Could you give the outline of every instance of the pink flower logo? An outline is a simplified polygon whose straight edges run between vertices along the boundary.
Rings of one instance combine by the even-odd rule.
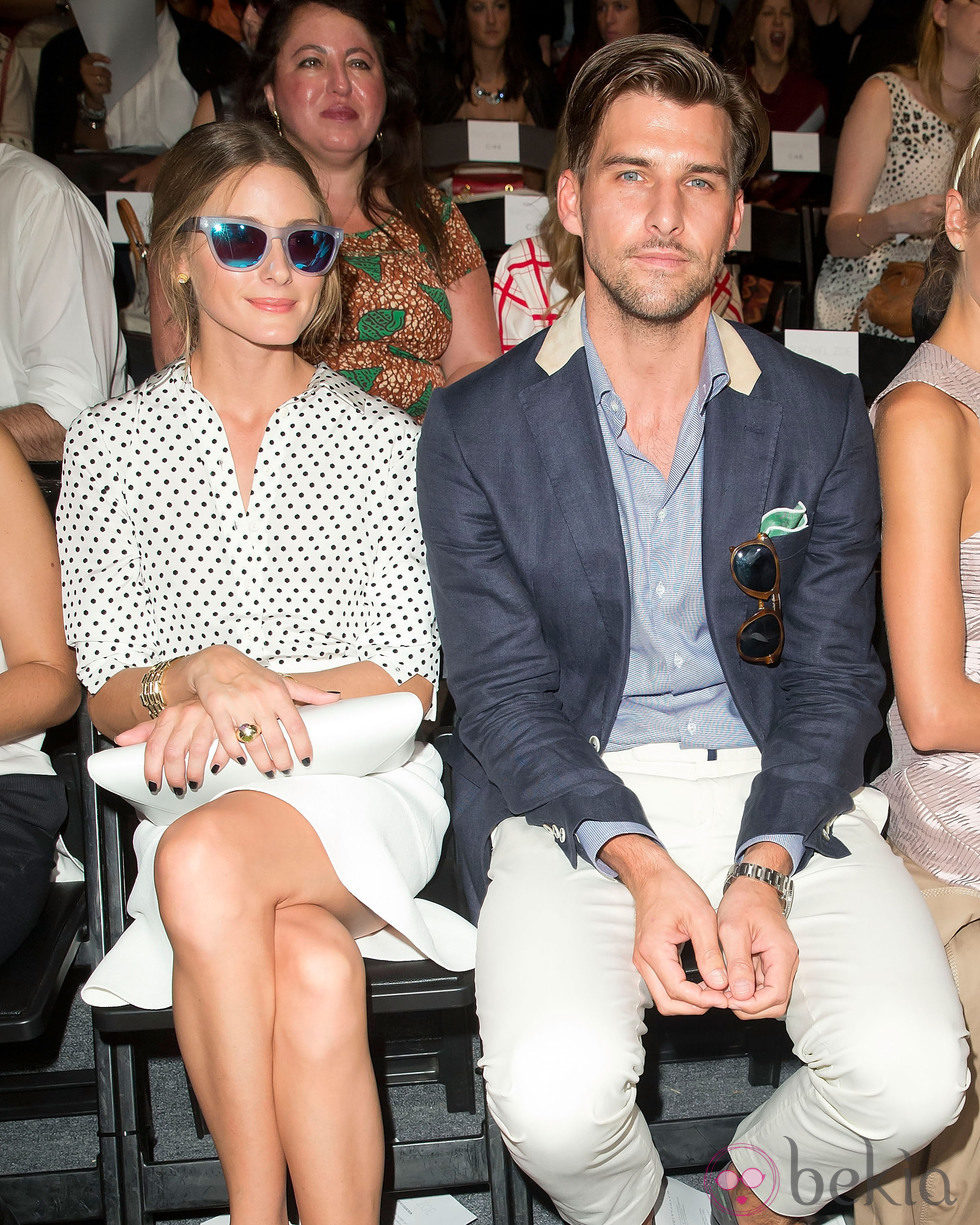
[[[737,1189],[741,1186],[749,1188],[762,1205],[767,1207],[773,1202],[780,1184],[778,1169],[770,1157],[762,1150],[750,1145],[734,1141],[728,1148],[721,1150],[712,1157],[705,1172],[703,1186],[705,1191],[715,1204],[727,1209],[729,1201],[742,1211],[739,1219],[750,1219],[753,1211],[746,1213],[744,1209],[748,1197]],[[741,1180],[735,1171],[728,1168],[730,1161],[735,1162],[741,1171]],[[719,1196],[719,1189],[727,1193]]]

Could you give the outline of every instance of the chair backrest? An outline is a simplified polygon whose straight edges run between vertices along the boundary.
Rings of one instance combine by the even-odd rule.
[[[77,962],[86,963],[86,897],[84,884],[79,881],[64,881],[52,885],[38,922],[23,944],[0,966],[0,1043],[29,1041],[40,1035],[47,1026],[68,973]],[[56,730],[46,743],[57,771],[65,786],[69,809],[69,819],[78,835],[70,841],[78,851],[84,822],[76,721],[72,720]]]
[[[466,162],[492,160],[495,164],[509,160],[495,155],[492,159],[472,156],[470,148],[468,123],[477,121],[456,120],[452,122],[424,127],[422,133],[422,150],[423,164],[427,167],[439,167],[454,166]],[[519,156],[515,163],[544,171],[548,169],[554,149],[555,131],[524,124],[514,124],[518,129]]]

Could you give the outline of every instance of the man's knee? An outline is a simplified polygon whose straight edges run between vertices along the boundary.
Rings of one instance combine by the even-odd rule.
[[[597,1154],[631,1126],[635,1112],[635,1092],[638,1070],[625,1055],[609,1049],[595,1035],[574,1037],[565,1030],[526,1038],[496,1058],[491,1053],[483,1062],[490,1110],[520,1162],[559,1177],[563,1174],[577,1175],[594,1163]]]
[[[961,1029],[922,1017],[917,1023],[896,1026],[892,1033],[874,1033],[852,1053],[850,1070],[840,1078],[838,1104],[846,1121],[872,1144],[880,1140],[891,1148],[911,1153],[920,1149],[954,1121],[962,1108],[969,1077],[966,1065],[967,1045]]]

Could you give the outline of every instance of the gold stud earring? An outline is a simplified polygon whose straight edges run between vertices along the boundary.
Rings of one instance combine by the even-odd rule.
[[[190,280],[189,274],[183,272],[178,274],[176,279],[178,284],[183,285],[187,284]]]
[[[376,134],[375,140],[381,145],[383,138],[383,129],[379,129]]]
[[[283,134],[280,118],[278,111],[274,108],[272,112],[276,124],[278,135],[282,138]]]

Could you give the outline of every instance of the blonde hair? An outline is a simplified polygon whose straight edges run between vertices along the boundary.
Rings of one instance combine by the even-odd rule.
[[[955,126],[957,119],[944,108],[942,97],[942,85],[944,44],[942,28],[937,24],[933,16],[934,0],[926,0],[918,25],[916,44],[917,48],[917,57],[914,65],[898,65],[895,69],[903,75],[919,82],[926,101],[930,108],[950,124]]]
[[[318,222],[329,224],[330,214],[316,179],[304,157],[274,132],[256,124],[230,122],[208,124],[191,130],[175,144],[164,160],[154,192],[149,259],[160,283],[166,304],[183,336],[185,357],[192,352],[199,339],[199,310],[192,283],[178,283],[178,265],[192,236],[180,232],[183,224],[192,217],[201,215],[216,188],[231,181],[234,185],[251,170],[262,165],[278,166],[295,173],[310,193]],[[336,266],[324,277],[316,312],[296,342],[297,353],[315,363],[327,340],[332,321],[340,306],[340,287]]]
[[[946,189],[955,189],[959,192],[971,228],[980,218],[980,78],[975,78],[970,91],[968,109],[960,127]],[[939,231],[926,266],[926,276],[920,291],[924,312],[936,322],[946,311],[963,264],[964,255],[951,244],[944,225],[940,222]]]
[[[558,217],[556,193],[558,179],[568,163],[567,146],[564,129],[560,128],[557,134],[553,156],[548,169],[546,187],[549,199],[549,207],[540,229],[541,242],[551,262],[551,271],[549,275],[549,297],[556,315],[561,315],[584,289],[584,265],[581,239],[567,230]],[[553,293],[554,285],[565,293],[556,300]]]

